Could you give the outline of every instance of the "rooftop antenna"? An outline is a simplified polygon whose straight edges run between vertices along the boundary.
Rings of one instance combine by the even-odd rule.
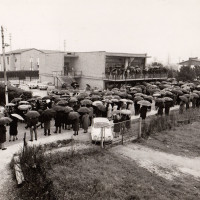
[[[9,36],[10,46],[10,51],[12,51],[12,36],[10,32]]]
[[[66,50],[66,40],[64,40],[64,53]]]

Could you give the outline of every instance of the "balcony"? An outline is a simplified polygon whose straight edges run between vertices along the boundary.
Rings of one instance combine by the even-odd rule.
[[[74,78],[78,78],[82,77],[82,71],[72,71],[68,72],[60,71],[53,71],[53,76],[68,76]]]
[[[103,80],[108,81],[127,81],[144,80],[153,80],[158,79],[162,80],[167,79],[167,73],[153,73],[155,74],[150,73],[142,74],[144,73],[140,73],[138,74],[134,74],[125,76],[124,74],[120,75],[110,74],[111,75],[107,74],[103,74]]]

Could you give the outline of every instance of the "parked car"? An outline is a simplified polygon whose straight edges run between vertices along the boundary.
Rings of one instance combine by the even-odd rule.
[[[41,83],[38,83],[38,88],[41,90],[47,90],[48,86],[49,85],[45,82]]]
[[[38,87],[38,82],[36,81],[32,81],[34,82],[31,82],[27,84],[30,89],[37,89]]]
[[[102,141],[101,140],[101,127],[103,126],[105,127],[105,131],[103,137],[103,141],[106,142],[112,142],[113,138],[113,134],[110,122],[107,118],[99,117],[95,118],[94,118],[92,123],[91,130],[91,135],[92,141],[93,143],[98,142]]]
[[[29,86],[26,84],[21,84],[17,87],[26,91],[29,91]]]

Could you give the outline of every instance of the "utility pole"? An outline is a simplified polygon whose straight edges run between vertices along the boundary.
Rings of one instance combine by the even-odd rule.
[[[10,51],[12,51],[12,45],[11,40],[12,42],[12,36],[10,32],[9,36],[10,44]]]
[[[4,33],[3,26],[1,26],[2,40],[2,46],[3,60],[4,75],[5,92],[5,103],[8,104],[8,95],[7,80],[6,68],[5,59],[5,50],[4,37]]]
[[[64,53],[66,49],[66,41],[64,39]]]

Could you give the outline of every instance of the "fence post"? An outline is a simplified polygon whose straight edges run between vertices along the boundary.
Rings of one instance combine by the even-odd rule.
[[[142,124],[142,118],[140,116],[139,121],[139,126],[138,139],[141,138]]]
[[[103,127],[101,127],[101,148],[103,149],[104,148],[103,141]]]
[[[26,132],[24,133],[23,144],[23,155],[27,146],[26,137]]]

